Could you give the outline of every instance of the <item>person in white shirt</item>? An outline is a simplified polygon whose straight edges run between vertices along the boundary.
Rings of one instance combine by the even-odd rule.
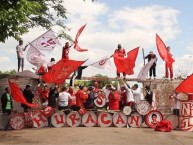
[[[180,105],[180,101],[181,97],[180,93],[179,93],[175,91],[173,91],[173,93],[170,97],[170,99],[174,99],[175,103],[174,104],[173,114],[179,116]]]
[[[52,67],[52,66],[56,64],[56,62],[54,58],[51,58],[51,59],[47,66],[48,68],[49,71]]]
[[[115,88],[110,84],[106,84],[101,90],[105,95],[106,99],[106,107],[110,106],[108,105],[109,103],[109,99],[108,98],[111,91],[110,90],[111,88]]]
[[[23,51],[25,51],[28,45],[27,44],[24,48],[23,44],[23,40],[19,40],[19,43],[16,47],[17,56],[18,62],[18,73],[20,69],[20,66],[23,72],[24,66],[24,58]]]
[[[141,94],[141,90],[138,86],[138,84],[134,84],[134,87],[133,85],[132,89],[134,100],[135,103],[142,100],[144,98],[142,92]]]
[[[68,114],[69,112],[69,110],[68,101],[72,99],[71,95],[67,92],[67,88],[66,87],[62,87],[62,92],[59,93],[58,102],[58,110],[64,111],[65,114]]]

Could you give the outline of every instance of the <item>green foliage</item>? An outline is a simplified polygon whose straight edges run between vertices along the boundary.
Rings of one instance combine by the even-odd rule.
[[[61,34],[58,35],[61,37],[65,37],[71,40],[71,37],[66,34],[67,28],[64,24],[65,20],[68,19],[66,15],[67,11],[62,4],[65,0],[1,0],[0,9],[0,42],[5,42],[5,40],[9,37],[13,37],[18,40],[22,34],[23,34],[29,31],[29,29],[35,27],[39,26],[43,27],[47,29],[55,25],[61,26],[63,30]]]
[[[12,69],[14,70],[6,71],[0,71],[0,74],[9,74],[13,75],[16,74],[16,70]]]

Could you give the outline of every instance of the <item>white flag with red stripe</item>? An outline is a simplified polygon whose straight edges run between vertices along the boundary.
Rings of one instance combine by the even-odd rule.
[[[96,62],[92,64],[91,65],[91,66],[101,69],[108,69],[113,70],[114,68],[111,62],[110,57],[106,57],[102,59],[101,60]]]
[[[148,74],[148,72],[150,68],[156,60],[157,59],[151,59],[147,64],[143,66],[139,74],[138,75],[138,79],[145,80]]]
[[[45,52],[51,52],[59,43],[59,42],[54,32],[50,29],[49,30],[37,38],[32,42],[31,43],[34,47],[44,53]]]

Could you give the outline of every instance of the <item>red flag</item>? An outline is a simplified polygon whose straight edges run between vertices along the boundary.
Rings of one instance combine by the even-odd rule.
[[[138,46],[137,48],[136,48],[132,50],[127,53],[127,58],[123,58],[118,56],[119,55],[115,53],[114,56],[114,61],[117,68],[118,73],[123,72],[129,75],[135,74],[134,73],[133,69],[135,66],[135,62],[138,54],[139,48]]]
[[[193,74],[188,77],[182,82],[181,82],[175,90],[176,91],[180,93],[181,92],[186,94],[193,93]]]
[[[126,68],[124,72],[129,75],[135,74],[134,73],[133,69],[135,66],[135,62],[138,54],[139,48],[138,46],[137,48],[136,48],[132,50],[127,53],[127,56],[125,64],[126,64]]]
[[[78,45],[78,39],[80,35],[84,29],[86,25],[86,24],[82,26],[78,31],[76,35],[74,45],[74,49],[80,52],[87,51],[89,50],[86,49],[81,49]]]
[[[23,95],[22,91],[21,90],[16,83],[12,82],[9,80],[8,81],[11,91],[11,95],[13,99],[17,102],[19,102],[28,106],[32,108],[37,107],[37,105],[35,104],[28,103]]]
[[[158,52],[160,56],[166,63],[171,64],[174,62],[176,61],[172,58],[172,57],[170,53],[168,51],[165,44],[164,43],[158,35],[157,33],[156,35],[156,43]]]
[[[61,60],[54,65],[52,66],[51,70],[50,70],[45,74],[42,76],[42,80],[43,80],[47,83],[52,83],[63,84],[64,82],[72,72],[76,70],[79,66],[83,64],[85,61],[68,60],[63,60],[63,59]]]
[[[88,49],[84,49],[80,48],[78,44],[77,43],[75,49],[80,52],[88,51]]]

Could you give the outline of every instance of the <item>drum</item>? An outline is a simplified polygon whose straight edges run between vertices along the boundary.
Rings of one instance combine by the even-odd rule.
[[[5,129],[7,126],[9,118],[9,115],[7,114],[0,114],[0,129]]]
[[[59,128],[57,127],[61,127],[65,125],[66,121],[66,115],[62,112],[61,111],[54,113],[51,117],[51,122],[53,126]]]
[[[128,122],[129,126],[136,128],[141,126],[140,125],[142,124],[143,119],[141,115],[139,113],[135,112],[129,116],[128,117]]]
[[[107,127],[111,126],[112,122],[112,115],[110,113],[106,112],[101,112],[98,117],[98,125],[101,127]]]
[[[9,123],[10,127],[11,127],[16,130],[17,130],[21,129],[25,127],[25,121],[24,114],[13,114],[10,116],[10,120]]]
[[[145,100],[141,100],[137,102],[136,102],[135,106],[138,113],[142,115],[146,115],[151,109],[151,107],[149,103]]]
[[[24,113],[25,123],[25,127],[33,127],[33,123],[32,119],[33,117],[33,113],[31,112],[26,112],[28,113]]]
[[[130,115],[132,111],[131,107],[129,106],[124,106],[123,111],[124,114],[126,115]]]
[[[100,108],[105,107],[106,103],[106,98],[104,94],[105,93],[100,92],[98,94],[97,92],[97,97],[94,101],[95,106]]]
[[[77,111],[74,111],[70,112],[67,116],[67,122],[68,126],[72,127],[76,127],[80,125],[81,123],[81,116]]]
[[[80,115],[84,115],[87,111],[84,107],[81,107],[78,111]]]
[[[54,108],[50,106],[46,106],[48,107],[45,107],[45,109],[40,111],[44,116],[49,117],[53,114],[54,110]]]
[[[167,117],[166,115],[166,120],[169,120],[170,121],[172,125],[172,129],[174,129],[178,127],[179,121],[179,117],[176,115],[168,115]]]
[[[149,112],[145,117],[145,122],[147,126],[151,128],[155,128],[158,122],[162,120],[163,120],[163,116],[161,112],[156,110],[153,110]]]
[[[123,112],[119,112],[113,115],[113,123],[115,126],[120,128],[126,126],[127,122],[127,117]]]
[[[40,112],[35,112],[37,113],[34,113],[32,117],[33,125],[34,127],[39,128],[44,127],[45,126],[47,122],[47,118]]]
[[[92,127],[96,125],[97,121],[97,117],[95,113],[90,111],[87,111],[82,117],[82,122],[84,126],[88,127]]]

